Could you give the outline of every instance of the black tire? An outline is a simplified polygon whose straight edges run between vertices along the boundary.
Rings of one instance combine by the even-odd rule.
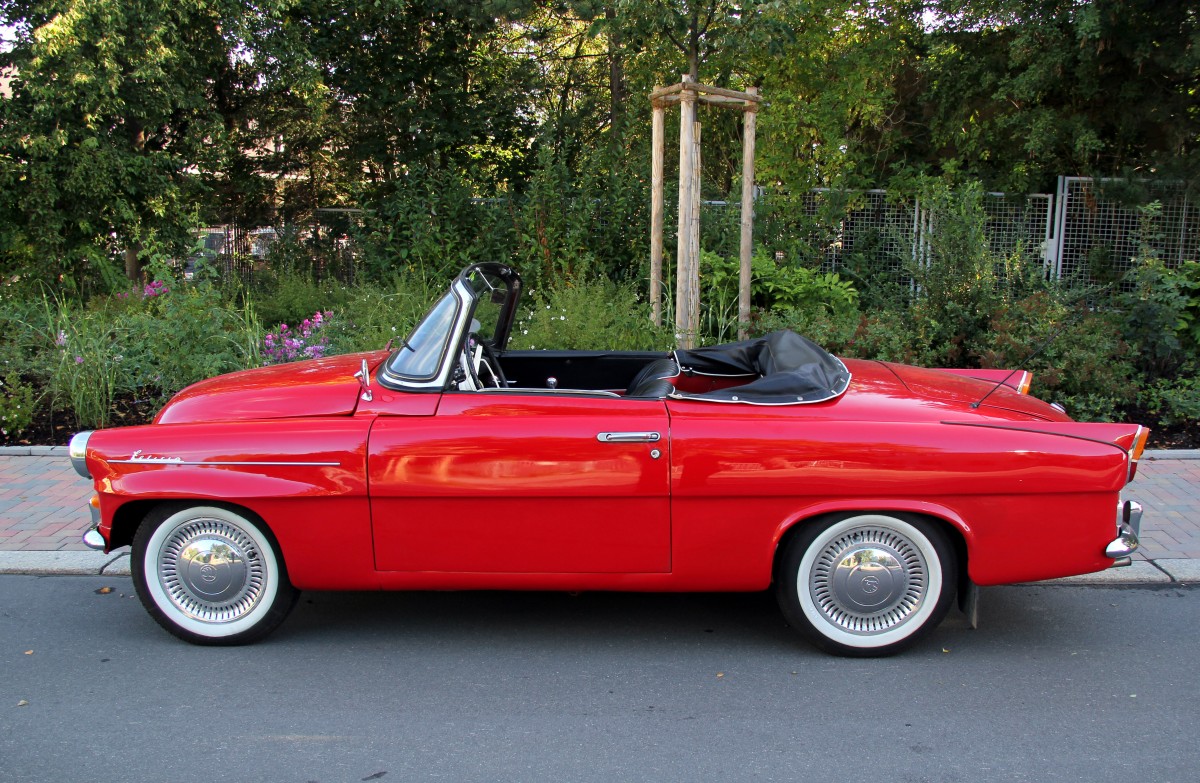
[[[933,522],[919,517],[893,513],[863,513],[834,517],[809,524],[788,541],[776,575],[776,593],[782,612],[791,626],[817,647],[834,654],[855,657],[886,656],[907,648],[936,627],[947,614],[955,596],[958,579],[957,555],[943,532]]]
[[[167,631],[188,642],[203,645],[237,645],[257,640],[275,629],[289,614],[300,594],[291,584],[277,543],[265,525],[225,506],[171,503],[158,506],[147,515],[132,539],[131,573],[138,596],[150,615]]]

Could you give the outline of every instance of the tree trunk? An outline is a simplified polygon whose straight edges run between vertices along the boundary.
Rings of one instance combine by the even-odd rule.
[[[142,265],[139,257],[140,253],[140,243],[135,243],[124,251],[124,263],[126,276],[133,282],[141,282]]]
[[[615,26],[616,12],[612,7],[605,10],[605,17],[610,23],[608,41],[609,74],[610,86],[610,126],[613,131],[612,135],[615,144],[618,137],[618,131],[622,128],[628,94],[623,59],[624,44],[620,32]]]
[[[125,275],[132,281],[136,283],[141,281],[142,267],[140,256],[142,246],[140,241],[130,238],[124,254]],[[142,123],[136,120],[130,120],[129,124],[130,144],[139,155],[145,154],[146,136]]]

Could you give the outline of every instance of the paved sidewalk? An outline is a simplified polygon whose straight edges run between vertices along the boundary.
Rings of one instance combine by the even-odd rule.
[[[0,448],[0,573],[127,573],[127,555],[124,550],[108,555],[87,549],[80,539],[89,522],[87,503],[92,491],[90,482],[78,476],[70,466],[65,447]],[[1148,451],[1140,464],[1137,478],[1125,493],[1145,507],[1140,547],[1133,566],[1065,580],[1091,583],[1200,582],[1200,451]]]

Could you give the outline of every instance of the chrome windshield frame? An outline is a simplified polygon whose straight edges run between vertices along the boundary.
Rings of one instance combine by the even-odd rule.
[[[486,287],[482,288],[470,280],[475,273],[498,275],[508,286],[507,297],[503,305],[494,340],[496,350],[502,350],[510,331],[521,291],[521,281],[516,272],[506,265],[494,263],[485,263],[468,266],[452,282],[446,294],[435,303],[419,324],[418,328],[448,295],[456,300],[456,310],[449,333],[442,344],[436,372],[431,375],[418,377],[396,372],[393,368],[398,351],[412,350],[402,343],[381,365],[377,375],[378,382],[386,388],[396,391],[425,392],[441,392],[447,387],[470,329],[470,324],[484,290],[495,290],[485,278]]]
[[[409,350],[404,344],[400,345],[381,367],[377,377],[381,385],[392,390],[428,392],[433,391],[441,392],[446,386],[455,363],[456,348],[461,345],[474,303],[474,295],[469,285],[460,277],[452,283],[447,295],[454,297],[457,302],[456,310],[450,331],[443,342],[436,372],[433,376],[414,377],[396,373],[392,371],[393,360],[396,352]]]

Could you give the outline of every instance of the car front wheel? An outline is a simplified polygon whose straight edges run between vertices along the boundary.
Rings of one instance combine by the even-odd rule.
[[[191,643],[211,645],[230,645],[251,642],[270,632],[284,620],[300,594],[290,583],[276,543],[264,525],[223,506],[168,504],[151,511],[138,529],[132,544],[131,571],[137,594],[152,617],[169,632]]]
[[[915,516],[884,514],[860,514],[814,523],[797,533],[784,550],[776,580],[777,597],[787,621],[814,645],[834,654],[861,657],[888,655],[900,651],[936,627],[951,606],[957,583],[956,554],[944,535],[932,522]]]

